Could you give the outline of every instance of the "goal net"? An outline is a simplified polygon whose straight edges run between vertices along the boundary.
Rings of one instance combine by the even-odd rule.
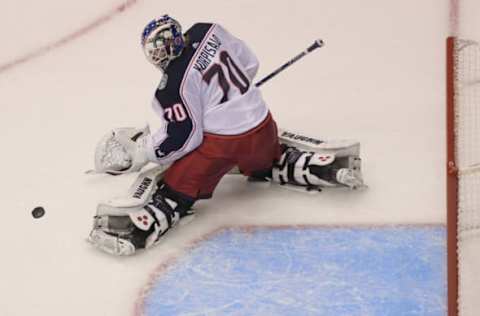
[[[447,41],[447,192],[448,215],[447,217],[448,237],[448,282],[449,302],[448,307],[450,316],[458,315],[463,316],[480,315],[480,46],[478,42],[450,37]]]

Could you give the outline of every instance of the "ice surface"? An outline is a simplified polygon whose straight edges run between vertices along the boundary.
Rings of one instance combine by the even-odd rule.
[[[146,296],[142,311],[145,316],[162,315],[308,315],[352,316],[357,315],[408,315],[437,316],[446,314],[445,234],[443,227],[385,227],[343,228],[311,227],[306,228],[249,229],[245,231],[234,229],[226,230],[202,243],[161,274]]]

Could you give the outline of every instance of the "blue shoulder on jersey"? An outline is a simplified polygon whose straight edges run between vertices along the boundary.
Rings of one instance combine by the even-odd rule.
[[[164,117],[167,122],[167,137],[160,145],[155,148],[155,153],[158,158],[162,158],[167,156],[171,153],[177,151],[183,147],[193,132],[194,125],[188,104],[184,104],[181,93],[181,84],[188,70],[188,67],[195,53],[196,45],[202,41],[212,26],[214,24],[202,23],[197,23],[190,28],[185,34],[187,38],[187,45],[181,55],[170,63],[165,73],[168,77],[167,85],[161,85],[163,89],[157,89],[155,93],[155,97],[160,104],[164,111]]]

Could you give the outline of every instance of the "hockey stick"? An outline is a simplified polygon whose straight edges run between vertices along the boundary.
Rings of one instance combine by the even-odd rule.
[[[256,83],[255,84],[256,87],[259,87],[285,69],[302,58],[316,49],[321,47],[325,45],[322,39],[317,39],[313,44],[309,46],[306,50],[294,57],[290,60],[281,66],[265,77]]]

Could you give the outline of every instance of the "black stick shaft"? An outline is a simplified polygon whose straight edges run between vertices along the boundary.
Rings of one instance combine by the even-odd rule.
[[[259,87],[282,71],[308,54],[318,48],[322,47],[325,43],[320,39],[318,39],[304,51],[301,53],[297,55],[287,62],[262,79],[256,83],[255,84],[256,87]]]

